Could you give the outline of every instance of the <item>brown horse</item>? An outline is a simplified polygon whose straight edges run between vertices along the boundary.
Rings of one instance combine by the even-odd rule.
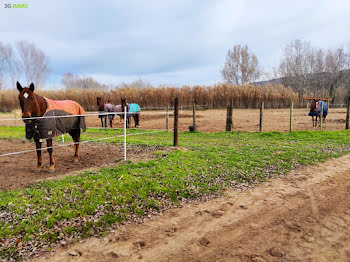
[[[47,148],[50,158],[50,164],[49,171],[54,172],[55,161],[53,155],[52,142],[52,138],[58,135],[63,134],[68,132],[72,137],[75,143],[75,148],[74,161],[78,160],[79,145],[81,128],[84,132],[86,129],[84,116],[66,117],[70,115],[81,115],[85,114],[84,109],[76,102],[68,100],[60,101],[48,99],[34,93],[34,85],[32,82],[29,87],[22,87],[18,81],[17,83],[17,88],[20,93],[18,97],[22,111],[22,118],[26,125],[26,138],[29,139],[33,138],[36,144],[37,160],[37,170],[40,171],[42,164],[41,148],[43,139],[46,139],[47,143]],[[56,118],[51,116],[56,116]]]
[[[127,111],[126,124],[126,128],[129,128],[130,122],[130,118],[132,117],[134,118],[135,128],[139,126],[139,119],[141,111],[141,110],[139,105],[134,103],[132,104],[127,103],[125,98],[121,98],[121,108],[123,113],[124,113],[125,109],[125,107]],[[122,113],[121,117],[124,118],[124,114],[123,115]]]
[[[320,114],[318,110],[319,106],[318,104],[319,102],[315,99],[313,99],[310,106],[310,110],[308,115],[312,117],[313,126],[314,128],[317,127],[317,123],[319,117],[320,119]]]
[[[99,114],[98,118],[99,117],[101,121],[102,128],[105,127],[107,127],[107,115],[103,113],[105,113],[105,109],[104,104],[101,97],[97,97],[97,103]]]

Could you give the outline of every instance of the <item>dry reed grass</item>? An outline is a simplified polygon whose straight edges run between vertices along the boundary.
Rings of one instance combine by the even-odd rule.
[[[264,86],[244,85],[246,86],[234,86],[227,84],[217,84],[213,86],[184,86],[180,88],[163,86],[142,88],[128,87],[118,88],[107,91],[84,89],[50,90],[37,90],[38,94],[52,99],[61,100],[67,99],[76,101],[89,111],[96,110],[96,97],[101,95],[105,100],[111,99],[114,104],[120,104],[120,98],[125,97],[130,102],[139,104],[143,108],[155,108],[164,107],[167,105],[172,106],[175,96],[179,98],[181,107],[191,107],[193,102],[206,108],[225,108],[232,100],[234,108],[259,108],[260,102],[264,101],[265,108],[281,108],[288,107],[292,100],[297,108],[299,106],[304,106],[304,101],[299,101],[298,96],[291,88],[287,88],[279,84],[272,85],[268,84]],[[16,89],[11,90],[0,90],[0,112],[8,112],[20,108],[17,97],[18,93]]]

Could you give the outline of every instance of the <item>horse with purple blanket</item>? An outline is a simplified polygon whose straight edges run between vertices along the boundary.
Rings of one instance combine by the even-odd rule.
[[[99,117],[101,120],[102,127],[107,127],[107,118],[109,119],[109,123],[111,128],[112,128],[112,124],[115,116],[116,114],[114,113],[118,113],[122,112],[122,110],[121,105],[115,105],[111,104],[111,100],[108,100],[107,103],[103,103],[103,101],[101,97],[97,97],[97,104],[99,113]],[[106,114],[107,112],[111,112],[111,114]],[[104,124],[103,122],[104,119]]]

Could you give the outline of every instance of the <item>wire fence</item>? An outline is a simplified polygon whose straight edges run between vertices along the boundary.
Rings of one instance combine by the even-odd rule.
[[[161,130],[155,130],[144,132],[135,133],[131,133],[127,134],[127,129],[131,130],[135,130],[137,128],[127,128],[127,124],[128,114],[129,114],[125,108],[124,112],[89,113],[89,114],[64,115],[58,116],[51,116],[31,117],[23,118],[24,121],[31,120],[50,119],[76,117],[80,117],[101,116],[105,116],[118,115],[123,116],[124,120],[124,127],[122,128],[93,127],[87,127],[87,129],[96,129],[102,130],[106,129],[111,130],[124,130],[124,133],[122,135],[118,135],[94,139],[71,143],[64,143],[64,135],[62,135],[62,140],[63,144],[59,144],[54,146],[34,149],[32,150],[25,150],[19,151],[0,154],[0,157],[10,156],[27,153],[40,151],[62,147],[75,146],[73,145],[89,143],[100,141],[124,137],[124,160],[127,161],[127,152],[126,147],[127,141],[127,137],[130,136],[142,135],[151,134],[168,131],[167,129]],[[16,118],[0,118],[0,122],[3,121],[16,121],[19,119],[15,117]],[[166,117],[168,116],[168,112],[165,112]],[[46,139],[40,139],[41,141]]]

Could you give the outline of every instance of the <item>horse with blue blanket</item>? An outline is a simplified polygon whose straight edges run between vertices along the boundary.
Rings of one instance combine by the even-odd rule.
[[[126,117],[127,115],[126,123],[126,127],[129,128],[130,122],[130,118],[132,117],[134,118],[135,126],[136,127],[140,126],[139,125],[139,118],[141,111],[140,107],[138,104],[132,103],[130,104],[126,102],[126,99],[122,98],[121,99],[122,112],[124,112],[125,107],[127,111]],[[124,119],[124,114],[122,116]]]
[[[319,99],[313,99],[310,106],[310,110],[308,115],[312,117],[313,124],[313,128],[317,126],[317,119],[320,118],[321,114],[321,110],[322,112],[323,124],[325,121],[326,117],[328,114],[328,108],[327,103]]]

